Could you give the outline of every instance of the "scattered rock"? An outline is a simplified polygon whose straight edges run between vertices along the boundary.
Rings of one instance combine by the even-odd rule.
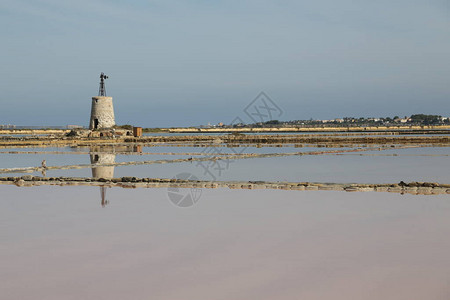
[[[344,190],[348,192],[354,192],[358,191],[357,187],[351,186],[349,187],[345,187]]]

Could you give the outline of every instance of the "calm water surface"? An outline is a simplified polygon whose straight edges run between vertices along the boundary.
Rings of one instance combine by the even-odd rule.
[[[359,147],[359,149],[369,149],[370,151],[334,154],[293,156],[240,159],[229,159],[199,162],[193,161],[173,163],[117,166],[112,169],[115,177],[127,176],[161,178],[172,178],[180,173],[190,173],[202,180],[238,180],[243,181],[254,180],[277,181],[306,181],[347,183],[351,182],[362,183],[393,183],[402,181],[424,181],[446,183],[450,183],[450,147],[431,147],[396,149],[391,149],[380,151],[374,151],[369,148]],[[110,163],[135,162],[164,160],[185,159],[192,157],[219,156],[223,153],[237,154],[242,153],[285,153],[319,151],[346,150],[350,148],[285,147],[243,148],[213,147],[209,148],[199,147],[143,147],[142,153],[134,152],[119,152],[111,155],[111,151],[102,153],[100,148],[91,153],[89,148],[76,149],[68,148],[36,148],[28,151],[38,151],[37,154],[20,154],[0,153],[0,168],[29,167],[38,167],[45,158],[48,166],[82,165],[82,168],[72,169],[49,170],[46,175],[56,177],[60,176],[91,177],[92,173],[89,165],[93,156],[98,153],[103,162]],[[4,173],[0,176],[22,176],[24,173]],[[25,149],[9,149],[9,151],[22,151]],[[61,152],[66,154],[56,154],[51,151]],[[31,175],[40,175],[39,171],[35,172]],[[166,155],[172,151],[176,155]]]
[[[106,188],[106,202],[102,200],[100,187],[62,186],[21,187],[0,185],[0,299],[267,299],[367,299],[372,300],[450,299],[450,195],[419,196],[384,193],[359,193],[307,191],[204,189],[195,191],[199,197],[198,203],[188,208],[180,208],[172,203],[167,189],[134,189]],[[333,154],[276,157],[124,166],[98,166],[93,169],[90,163],[111,163],[199,157],[191,154],[213,149],[212,147],[146,147],[125,153],[98,148],[20,148],[7,151],[38,151],[38,154],[0,153],[0,168],[39,166],[44,158],[49,166],[79,165],[77,169],[48,170],[46,176],[119,177],[125,176],[171,178],[181,173],[189,173],[203,180],[242,180],[389,183],[404,181],[428,181],[450,184],[450,147],[431,147]],[[325,151],[338,149],[310,147],[221,148],[226,153],[283,153],[303,151]],[[0,176],[21,176],[25,173],[4,173]],[[185,188],[180,194],[193,191]]]
[[[450,200],[448,196],[419,196],[379,193],[311,192],[264,190],[204,190],[196,205],[187,209],[177,207],[169,201],[166,189],[128,189],[112,188],[107,190],[108,205],[101,207],[99,187],[48,187],[19,188],[14,186],[0,186],[0,256],[2,260],[0,271],[1,299],[274,299],[393,299],[450,299],[450,217]]]

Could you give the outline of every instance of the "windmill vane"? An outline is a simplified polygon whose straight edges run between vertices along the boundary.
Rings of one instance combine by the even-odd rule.
[[[106,88],[104,80],[109,78],[110,77],[106,75],[102,72],[100,76],[101,81],[100,82],[99,92],[99,96],[106,96]]]

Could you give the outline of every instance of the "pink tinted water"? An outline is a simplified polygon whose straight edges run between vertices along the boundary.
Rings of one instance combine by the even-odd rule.
[[[82,187],[47,187],[21,188],[0,185],[0,256],[1,260],[0,277],[1,299],[332,299],[409,299],[450,299],[450,196],[417,196],[380,193],[315,192],[258,190],[204,190],[198,204],[188,209],[178,208],[169,201],[166,189],[109,189],[106,194],[110,204],[102,208],[98,188]]]

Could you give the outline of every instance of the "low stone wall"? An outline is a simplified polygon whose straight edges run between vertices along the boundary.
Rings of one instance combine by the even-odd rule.
[[[300,135],[224,135],[222,136],[162,136],[135,138],[125,138],[124,141],[128,143],[152,143],[175,142],[201,142],[205,143],[234,145],[245,144],[300,144],[304,143],[309,144],[315,144],[319,143],[328,144],[413,144],[422,144],[439,143],[446,144],[450,143],[450,136],[361,136],[330,136]]]
[[[329,127],[325,126],[305,127],[273,127],[251,128],[174,128],[164,129],[164,131],[175,133],[217,133],[226,132],[230,133],[237,132],[243,133],[248,132],[268,132],[272,133],[281,132],[363,132],[394,131],[421,130],[450,130],[450,125],[431,125],[429,126],[381,126],[359,127]]]
[[[285,190],[308,191],[335,191],[358,192],[386,192],[417,195],[435,195],[450,194],[450,184],[443,184],[427,182],[419,182],[382,184],[339,183],[290,182],[243,181],[207,181],[152,178],[145,178],[127,177],[106,179],[102,178],[56,177],[42,177],[27,175],[20,177],[0,177],[0,184],[15,185],[19,187],[28,187],[46,185],[71,186],[99,186],[129,188],[167,188],[171,187],[182,188],[219,188],[242,189],[272,189]]]
[[[47,129],[49,130],[44,129],[40,130],[32,130],[12,129],[3,129],[1,130],[0,131],[0,135],[53,135],[62,135],[66,134],[72,130],[66,129]]]

